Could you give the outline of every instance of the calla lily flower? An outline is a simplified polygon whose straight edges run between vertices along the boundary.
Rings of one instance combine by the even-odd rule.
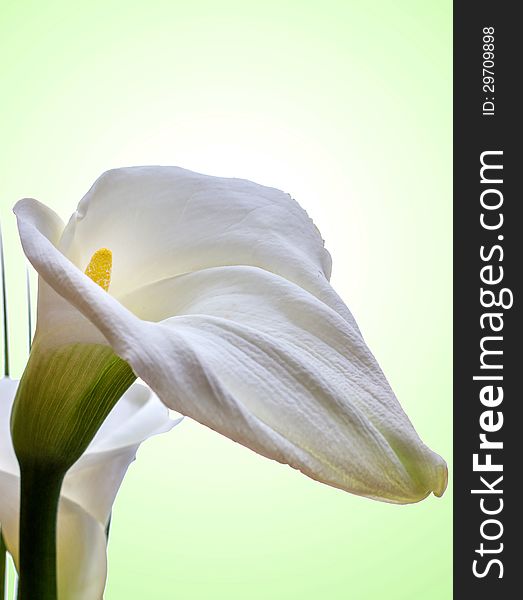
[[[361,334],[351,313],[330,285],[331,260],[319,232],[303,209],[286,193],[247,181],[206,176],[174,167],[134,167],[109,171],[100,177],[80,203],[67,225],[50,209],[33,199],[21,200],[15,208],[24,251],[40,276],[36,346],[42,354],[70,343],[109,345],[157,394],[168,407],[186,415],[265,456],[287,464],[322,482],[365,497],[396,503],[417,502],[432,492],[439,497],[446,488],[447,472],[445,461],[423,444],[400,405]]]
[[[100,600],[103,596],[106,577],[106,529],[114,500],[128,467],[133,460],[140,443],[149,437],[169,430],[178,422],[169,419],[168,410],[148,388],[140,384],[135,384],[125,393],[98,432],[86,452],[67,474],[63,483],[58,513],[57,562],[59,599]],[[19,466],[14,452],[10,434],[9,419],[18,382],[4,377],[0,382],[0,521],[8,549],[18,566],[18,545],[20,478]]]

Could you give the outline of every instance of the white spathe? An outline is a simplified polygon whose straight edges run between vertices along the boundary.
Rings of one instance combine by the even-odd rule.
[[[105,586],[107,566],[105,529],[109,519],[113,503],[124,476],[141,442],[151,436],[170,430],[177,422],[170,419],[167,409],[147,387],[138,383],[132,386],[119,401],[96,435],[85,453],[66,475],[62,489],[58,515],[57,566],[59,598],[65,600],[101,600]],[[20,475],[18,463],[12,446],[9,421],[18,381],[5,378],[0,380],[0,521],[7,546],[17,564],[18,560],[19,500]]]
[[[447,472],[445,461],[423,444],[399,404],[348,309],[329,284],[331,262],[319,232],[302,208],[288,194],[244,180],[210,177],[174,167],[135,167],[109,171],[101,176],[80,203],[66,227],[55,213],[35,200],[21,200],[15,207],[23,249],[41,277],[37,332],[39,350],[71,342],[108,343],[158,395],[167,406],[206,425],[265,456],[290,465],[317,480],[369,498],[399,503],[417,502],[432,492],[440,496],[446,488]],[[113,273],[108,294],[83,273],[93,253],[104,246],[113,252]]]

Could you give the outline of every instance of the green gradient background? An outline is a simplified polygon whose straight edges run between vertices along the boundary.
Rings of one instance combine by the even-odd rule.
[[[446,458],[451,459],[451,3],[437,1],[191,2],[165,1],[15,2],[0,0],[0,204],[6,240],[15,373],[23,369],[25,332],[23,262],[19,252],[11,206],[20,197],[33,195],[67,217],[94,179],[107,168],[133,164],[175,164],[207,173],[245,177],[292,192],[317,223],[334,258],[333,284],[351,307],[368,342],[423,439]],[[110,546],[110,571],[106,600],[152,597],[156,600],[306,600],[319,598],[331,600],[444,600],[451,597],[451,490],[442,500],[432,497],[418,505],[401,507],[371,502],[316,483],[289,469],[264,459],[187,419],[174,432],[147,442],[131,468],[116,503]]]

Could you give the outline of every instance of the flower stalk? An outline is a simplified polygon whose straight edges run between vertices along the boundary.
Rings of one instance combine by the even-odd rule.
[[[57,469],[47,465],[34,464],[21,466],[20,542],[20,565],[19,600],[57,600],[56,550],[58,505],[62,483],[65,475],[64,469]]]

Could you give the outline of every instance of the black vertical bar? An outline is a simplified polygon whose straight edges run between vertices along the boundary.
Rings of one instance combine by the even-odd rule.
[[[518,111],[522,31],[520,20],[515,14],[519,3],[478,0],[454,3],[454,460],[454,597],[459,600],[510,599],[523,596],[519,582],[523,569],[523,552],[521,548],[522,516],[515,513],[523,505],[521,483],[523,449],[522,390],[518,380],[523,367],[520,308],[523,250],[522,191],[517,189],[522,153],[519,147],[521,122]]]

